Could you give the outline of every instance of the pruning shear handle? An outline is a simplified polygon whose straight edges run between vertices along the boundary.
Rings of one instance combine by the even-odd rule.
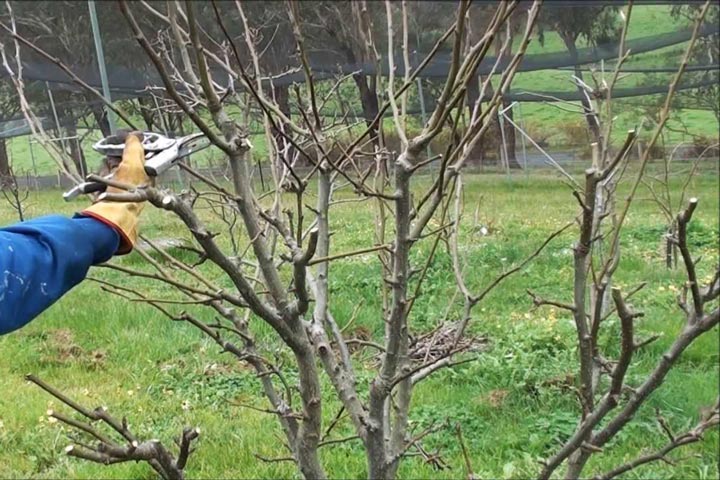
[[[181,159],[206,148],[210,145],[209,140],[201,133],[196,133],[177,139],[171,139],[158,134],[144,133],[145,137],[143,146],[146,152],[145,170],[148,176],[154,177],[158,176],[173,166]],[[102,182],[86,181],[77,185],[63,194],[63,200],[69,201],[83,194],[105,191],[106,185]],[[118,145],[110,144],[108,140],[113,137],[108,137],[95,144],[93,148],[98,152],[113,156],[121,156],[124,145]],[[103,178],[111,179],[113,175],[109,175]]]
[[[63,198],[65,201],[69,201],[77,197],[82,194],[86,194],[104,191],[106,189],[106,185],[104,183],[96,182],[91,182],[85,181],[75,186],[63,194]],[[109,179],[113,177],[109,175],[103,178]]]

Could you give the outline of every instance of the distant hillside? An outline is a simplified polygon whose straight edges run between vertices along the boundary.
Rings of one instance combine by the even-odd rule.
[[[565,111],[544,103],[525,103],[520,108],[520,112],[530,130],[546,139],[552,145],[562,145],[568,142],[565,133],[577,124],[583,124],[580,115]],[[670,14],[670,6],[642,6],[633,7],[628,35],[629,39],[651,36],[674,31],[687,26],[681,21],[675,20]],[[572,91],[574,87],[570,80],[572,71],[548,70],[533,72],[521,73],[516,76],[512,86],[512,90],[557,91]],[[692,133],[717,138],[718,132],[718,122],[711,111],[683,109],[677,111],[669,125],[672,130],[685,128]],[[677,66],[687,44],[681,44],[629,57],[626,66],[656,67],[661,66]],[[625,131],[635,125],[643,116],[643,105],[658,99],[638,97],[632,99],[616,100],[615,111],[618,116],[615,134],[622,137]],[[651,78],[647,74],[633,73],[623,77],[617,84],[619,88],[636,86],[648,82],[655,84],[669,83],[673,74],[653,74]],[[545,53],[555,51],[562,51],[565,47],[559,36],[554,32],[546,32],[544,45],[534,42],[528,47],[528,53]],[[686,140],[680,132],[667,131],[667,138],[670,143]],[[606,65],[608,78],[612,70],[612,65]],[[579,46],[586,47],[587,43],[581,42]]]

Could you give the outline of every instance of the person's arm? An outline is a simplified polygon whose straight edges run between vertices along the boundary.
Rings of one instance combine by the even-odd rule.
[[[105,193],[98,196],[98,201],[72,219],[60,216],[48,216],[0,229],[0,335],[17,329],[25,325],[74,286],[84,279],[90,266],[108,260],[114,255],[123,255],[131,251],[137,239],[138,217],[143,208],[143,202],[113,202],[111,196],[125,191],[116,187],[108,186]],[[152,183],[144,169],[144,152],[141,132],[131,132],[126,135],[122,161],[112,176],[117,182],[133,186],[140,186]]]
[[[121,237],[115,229],[98,220],[88,217],[69,218],[61,216],[46,216],[0,229],[0,336],[24,326],[68,291],[84,279],[90,266],[107,261],[118,249]]]

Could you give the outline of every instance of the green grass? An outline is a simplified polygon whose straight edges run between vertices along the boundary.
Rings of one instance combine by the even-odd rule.
[[[89,407],[105,405],[117,416],[126,415],[134,432],[142,438],[160,438],[169,444],[185,425],[199,426],[204,433],[186,471],[191,478],[298,478],[298,473],[289,463],[262,463],[253,455],[284,456],[278,424],[271,416],[232,405],[230,401],[265,407],[259,384],[248,368],[219,353],[217,346],[188,324],[172,322],[148,306],[123,301],[88,281],[77,287],[27,327],[0,340],[0,478],[154,478],[149,467],[138,463],[104,467],[64,457],[67,431],[46,419],[47,409],[67,410],[24,379],[24,373],[34,373]],[[410,422],[417,431],[435,421],[448,420],[450,426],[427,438],[424,445],[430,452],[438,448],[450,469],[438,472],[417,458],[406,460],[399,473],[402,478],[464,478],[463,459],[452,426],[460,422],[475,472],[480,478],[528,478],[538,473],[537,459],[548,456],[573,430],[579,410],[574,394],[551,381],[576,373],[575,334],[570,317],[563,311],[533,310],[525,291],[528,287],[547,297],[569,301],[572,285],[572,231],[555,240],[531,265],[493,292],[473,312],[472,333],[488,337],[490,347],[472,362],[444,371],[417,387]],[[473,225],[463,227],[461,246],[469,287],[475,291],[535,249],[548,234],[572,219],[578,209],[569,191],[554,174],[540,172],[529,178],[487,174],[466,177],[465,209],[470,219],[479,203],[478,224],[489,226],[491,234],[483,237]],[[628,376],[635,383],[652,368],[683,323],[672,290],[683,283],[681,272],[669,272],[663,267],[662,244],[663,218],[642,188],[629,216],[621,245],[623,258],[615,281],[626,290],[643,280],[649,283],[633,300],[633,305],[647,313],[638,323],[638,338],[660,333],[662,337],[637,356]],[[673,373],[639,412],[634,422],[591,462],[586,473],[599,473],[665,442],[653,418],[657,407],[677,432],[696,424],[699,408],[712,403],[718,394],[718,332],[715,328],[683,355]],[[382,330],[378,260],[372,253],[335,262],[331,269],[332,312],[343,326],[358,307],[358,315],[351,329],[365,327],[379,340]],[[704,280],[718,261],[718,200],[717,165],[712,165],[691,183],[689,193],[701,201],[692,225],[693,254],[702,257],[698,273]],[[410,326],[414,334],[432,329],[448,310],[451,321],[457,319],[463,306],[455,294],[449,257],[442,247],[428,272],[428,280],[414,308]],[[718,431],[711,431],[704,440],[672,456],[686,458],[673,468],[663,463],[651,464],[629,474],[625,478],[718,478]],[[369,246],[372,241],[372,204],[339,204],[331,213],[333,251],[338,252]],[[365,476],[365,463],[357,443],[323,449],[322,458],[333,478],[355,478]],[[186,236],[174,216],[147,207],[140,227],[150,238]],[[52,212],[70,214],[85,205],[82,200],[69,204],[59,203],[60,191],[33,193],[28,212],[32,217]],[[90,275],[141,289],[151,297],[167,296],[167,289],[156,283],[125,277],[107,269],[93,268]],[[617,354],[618,322],[609,320],[602,341],[613,355]],[[325,426],[338,410],[329,386],[324,379]],[[367,355],[356,355],[361,386],[374,374]],[[251,324],[260,342],[277,345],[268,328],[255,319]],[[431,247],[428,239],[415,246],[412,264],[421,266]],[[223,286],[229,285],[217,270],[206,263],[197,268]],[[145,268],[137,253],[113,260],[122,265]],[[0,225],[14,221],[10,210],[0,207]],[[351,426],[343,420],[334,435],[351,435]],[[429,178],[421,177],[416,188],[428,185]],[[206,311],[194,309],[201,318],[211,319]],[[221,235],[217,240],[227,248],[227,238]],[[619,198],[628,192],[625,182]]]

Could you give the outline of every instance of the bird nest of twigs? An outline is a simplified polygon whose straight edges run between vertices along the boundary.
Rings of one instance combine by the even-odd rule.
[[[431,331],[422,334],[417,336],[411,335],[409,347],[409,355],[411,363],[411,368],[419,369],[425,366],[434,364],[444,359],[464,353],[473,352],[477,353],[487,350],[489,343],[488,337],[480,335],[471,336],[466,334],[457,341],[456,338],[460,322],[451,322],[441,324]],[[377,366],[381,358],[381,352],[376,351],[371,360],[372,366]],[[351,352],[356,352],[363,347],[356,348],[357,339],[352,339],[347,342],[352,346]],[[473,359],[469,359],[451,363],[451,365],[462,363]],[[379,347],[379,345],[364,341],[365,346],[369,344]]]
[[[464,352],[480,352],[488,349],[489,339],[485,336],[479,336],[463,335],[460,339],[456,339],[460,322],[451,322],[441,324],[431,331],[416,337],[411,336],[409,348],[409,357],[413,363],[422,364],[432,363],[446,357],[458,354]]]

